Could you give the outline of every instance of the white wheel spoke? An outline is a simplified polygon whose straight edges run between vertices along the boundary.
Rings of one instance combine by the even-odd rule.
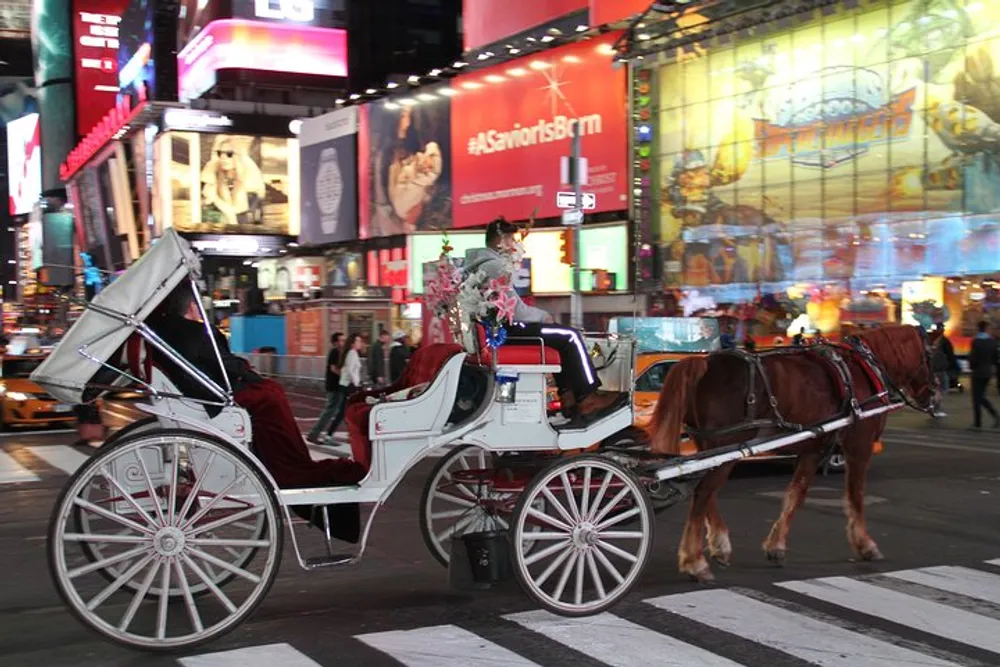
[[[444,519],[457,518],[461,516],[467,512],[464,510],[459,509],[457,510],[449,510],[430,514],[430,519],[433,521]]]
[[[215,596],[226,608],[230,614],[236,613],[237,608],[232,602],[221,590],[201,569],[187,554],[182,552],[181,557],[185,563],[211,591]]]
[[[587,552],[593,554],[594,557],[616,581],[618,585],[624,584],[624,578],[619,571],[601,551],[596,549],[592,549]]]
[[[447,540],[453,538],[456,533],[466,528],[471,523],[479,517],[478,513],[471,513],[460,520],[452,524],[442,532],[435,534],[435,538],[439,544]]]
[[[572,487],[566,472],[563,472],[560,476],[564,494],[567,499],[567,504],[570,512],[575,522],[580,522],[582,517],[581,516]]]
[[[106,587],[97,595],[90,600],[87,604],[87,609],[92,612],[123,586],[130,581],[147,565],[154,561],[155,555],[149,555],[141,559]]]
[[[119,631],[126,632],[132,621],[139,607],[149,590],[157,572],[161,565],[161,561],[156,560],[150,568],[140,586],[136,591],[118,626]]]
[[[533,531],[524,533],[522,540],[526,542],[541,540],[549,541],[554,540],[565,540],[569,539],[569,535],[565,532],[539,531]]]
[[[191,538],[186,540],[187,544],[204,547],[226,547],[249,548],[262,548],[270,546],[270,540],[254,539],[224,538],[219,538],[211,537],[209,538]],[[238,556],[241,552],[227,549],[231,555]]]
[[[203,624],[192,594],[187,577],[183,570],[183,566],[180,559],[174,559],[173,563],[178,581],[180,585],[189,617],[196,632],[201,633],[204,629]]]
[[[602,522],[595,527],[597,531],[602,532],[609,527],[615,525],[633,517],[641,513],[641,507],[634,507],[626,511],[616,515]]]
[[[101,507],[81,498],[78,497],[74,499],[74,504],[86,510],[122,525],[142,534],[152,536],[154,531],[149,528],[127,518],[113,513]]]
[[[137,514],[143,518],[154,529],[158,527],[146,510],[141,507],[128,490],[125,489],[109,472],[106,465],[101,467],[100,472],[115,488],[131,506],[135,509]]]
[[[561,564],[575,552],[571,544],[567,543],[554,546],[562,546],[563,552],[549,564],[549,565],[535,581],[536,585],[540,590],[542,586]]]
[[[566,523],[567,527],[577,523],[562,504],[559,502],[547,487],[543,486],[541,489],[541,493],[545,498],[557,511]]]
[[[597,513],[600,507],[611,481],[612,475],[612,471],[605,471],[603,480],[600,488],[591,505],[591,516]],[[590,521],[593,522],[593,518],[589,518]]]
[[[160,525],[166,525],[159,498],[156,493],[149,471],[141,454],[142,450],[137,448],[134,453],[137,460],[143,473],[144,480],[146,481],[148,492]]]
[[[598,534],[599,538],[604,540],[611,539],[641,539],[645,537],[644,533],[640,531],[602,531]]]
[[[445,501],[465,508],[469,508],[477,506],[477,498],[466,489],[460,486],[455,487],[465,491],[468,497],[461,497],[451,494],[439,491],[435,491],[435,498],[440,499]]]
[[[178,488],[179,460],[179,445],[175,442],[172,448],[172,454],[170,476],[169,475],[170,486],[167,491],[167,500],[168,504],[167,513],[167,520],[171,526],[176,525],[175,513]],[[164,576],[169,578],[170,567],[164,567]]]
[[[614,508],[629,494],[630,490],[629,486],[626,486],[620,490],[610,502],[606,504],[602,510],[594,517],[592,523],[599,525],[605,516]]]
[[[586,568],[585,563],[585,557],[586,551],[580,551],[577,556],[576,563],[576,572],[574,590],[574,604],[580,606],[583,602],[584,577]]]
[[[260,583],[260,577],[253,573],[231,564],[197,548],[191,547],[187,550],[194,556],[221,569],[241,577],[253,583]]]
[[[510,526],[508,522],[502,517],[498,515],[495,515],[494,518],[500,525],[504,530],[509,530]]]
[[[265,505],[258,505],[240,511],[234,514],[222,517],[209,523],[198,526],[192,526],[185,530],[186,534],[193,536],[214,530],[247,517],[257,515],[265,511]]]
[[[597,568],[593,549],[590,549],[585,552],[585,557],[589,572],[596,588],[599,598],[602,600],[607,597],[600,574]]]
[[[213,450],[209,455],[202,473],[197,475],[195,483],[184,502],[179,513],[180,520],[182,521],[189,511],[196,500],[209,470],[217,455]],[[194,469],[193,463],[191,468]]]
[[[529,507],[526,511],[527,516],[534,518],[558,529],[562,530],[567,534],[572,532],[572,527],[568,524],[564,523],[556,518],[537,510],[533,507]]]
[[[97,570],[104,569],[124,561],[128,561],[143,554],[151,549],[149,545],[144,545],[116,555],[112,557],[105,558],[67,572],[67,578],[74,579],[83,575],[88,574]]]
[[[598,538],[597,542],[597,546],[601,549],[605,550],[631,563],[636,563],[638,559],[636,556],[612,544],[606,542]]]
[[[525,566],[530,566],[563,549],[569,549],[570,545],[568,536],[563,536],[566,538],[565,541],[551,545],[526,557],[524,561]]]
[[[156,627],[156,637],[161,640],[165,638],[168,614],[168,604],[170,597],[170,561],[168,560],[163,563],[158,604]]]
[[[242,474],[237,477],[220,492],[215,496],[190,519],[180,526],[182,530],[186,531],[216,506],[223,499],[224,499],[231,490],[240,484],[246,479],[246,475]]]
[[[485,470],[487,467],[486,458],[486,454],[485,450],[479,449],[477,453],[478,453],[478,464],[480,470]]]
[[[62,536],[64,541],[73,542],[80,542],[104,544],[130,544],[151,543],[152,539],[151,535],[124,535],[90,534],[68,533]]]
[[[592,471],[591,465],[584,468],[584,474],[582,494],[579,510],[579,517],[584,521],[589,515],[589,501]]]
[[[577,557],[579,553],[575,549],[570,552],[571,556],[566,561],[561,573],[555,590],[552,596],[554,600],[561,601],[567,583],[577,563]]]

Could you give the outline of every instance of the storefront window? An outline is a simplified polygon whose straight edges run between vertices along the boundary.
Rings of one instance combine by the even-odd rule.
[[[1000,66],[1000,38],[989,33],[1000,19],[1000,5],[982,2],[929,3],[909,0],[838,11],[792,29],[708,48],[703,57],[666,65],[657,70],[657,148],[659,175],[659,236],[666,284],[752,299],[762,290],[785,291],[793,282],[836,283],[855,293],[860,279],[895,285],[931,274],[949,276],[1000,272],[1000,156],[992,138],[1000,134],[1000,104],[992,93]]]

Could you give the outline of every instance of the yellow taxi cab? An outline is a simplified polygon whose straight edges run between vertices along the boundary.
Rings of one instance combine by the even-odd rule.
[[[7,428],[13,426],[37,426],[64,423],[75,423],[76,419],[72,405],[59,402],[30,379],[31,373],[40,365],[47,355],[39,349],[27,349],[23,353],[14,355],[5,354],[0,361],[0,428]]]
[[[634,415],[634,432],[624,437],[631,437],[637,440],[648,438],[652,419],[662,386],[671,367],[690,353],[678,352],[648,352],[637,354],[635,370],[635,384],[633,397]],[[830,456],[826,464],[829,470],[839,472],[845,468],[845,459],[837,449]],[[681,445],[681,455],[689,455],[698,452],[694,442],[684,436]],[[791,459],[795,457],[783,453],[767,452],[751,458]],[[876,440],[873,453],[877,455],[883,452],[884,446],[881,440]]]

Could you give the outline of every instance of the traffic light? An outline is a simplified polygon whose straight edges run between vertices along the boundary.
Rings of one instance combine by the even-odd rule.
[[[564,227],[560,234],[560,262],[570,266],[574,265],[576,260],[575,253],[575,230],[571,227]]]

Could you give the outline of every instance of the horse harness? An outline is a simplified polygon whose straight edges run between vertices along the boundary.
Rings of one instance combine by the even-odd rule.
[[[687,429],[692,435],[720,437],[747,430],[763,428],[776,428],[787,431],[813,430],[817,435],[821,433],[815,425],[810,426],[789,421],[782,414],[762,359],[768,357],[786,355],[808,355],[823,364],[834,380],[842,397],[840,412],[832,418],[843,417],[852,412],[857,419],[865,409],[876,405],[888,405],[891,395],[898,394],[909,403],[909,399],[894,385],[882,366],[866,343],[860,337],[850,336],[842,343],[822,343],[807,347],[785,347],[752,352],[737,348],[722,351],[718,353],[736,356],[747,363],[749,386],[746,401],[746,419],[740,423],[717,429],[704,430]],[[874,390],[871,396],[859,401],[856,395],[847,361],[848,357],[854,359],[863,370]],[[760,418],[756,417],[757,405],[757,385],[759,381],[774,416],[770,418]]]

